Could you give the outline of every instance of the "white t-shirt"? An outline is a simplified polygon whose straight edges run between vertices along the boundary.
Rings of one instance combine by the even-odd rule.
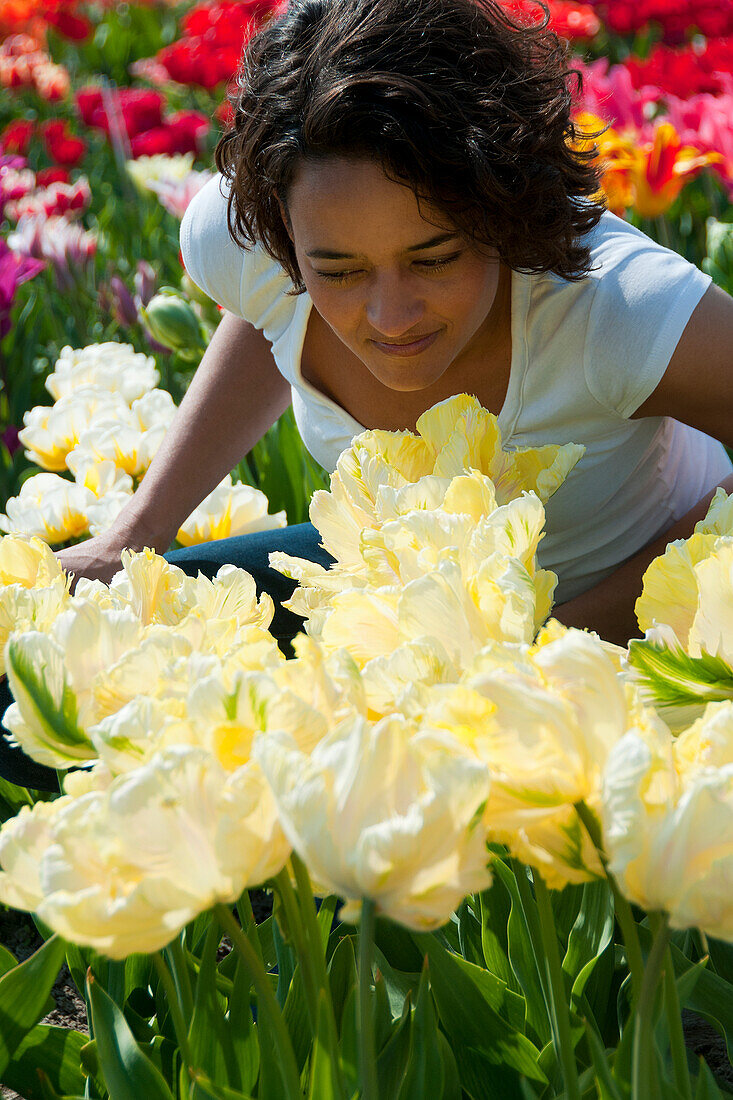
[[[683,515],[733,469],[722,443],[668,417],[629,419],[660,382],[690,316],[710,284],[710,276],[607,211],[589,237],[594,271],[577,283],[552,274],[528,275],[512,271],[511,299],[512,358],[509,385],[498,421],[506,449],[569,442],[584,444],[585,455],[546,505],[546,535],[539,547],[538,562],[558,574],[557,603],[570,599],[597,583]],[[282,268],[260,247],[241,250],[229,236],[226,213],[227,182],[217,175],[192,199],[181,224],[181,249],[186,269],[194,282],[225,309],[249,321],[269,339],[278,368],[291,385],[295,418],[306,448],[330,472],[339,455],[364,427],[301,376],[300,361],[312,301],[309,295],[285,296],[293,284]]]

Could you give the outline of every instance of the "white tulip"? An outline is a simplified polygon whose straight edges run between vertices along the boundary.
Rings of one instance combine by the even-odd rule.
[[[199,505],[181,526],[177,535],[178,542],[183,546],[197,545],[204,542],[261,531],[285,527],[287,522],[286,512],[282,511],[272,515],[268,514],[269,503],[264,493],[248,485],[233,482],[231,476],[227,476]]]
[[[359,716],[336,728],[307,755],[285,734],[259,735],[253,751],[271,785],[285,835],[308,867],[317,889],[336,893],[349,902],[341,918],[354,921],[363,898],[372,899],[384,916],[415,929],[428,930],[442,926],[466,894],[486,887],[490,883],[484,833],[476,818],[490,788],[487,768],[461,753],[451,739],[419,739],[414,726],[396,715],[372,725]]]
[[[120,394],[128,406],[136,399],[157,386],[160,377],[153,357],[137,353],[131,345],[110,342],[87,345],[80,349],[64,347],[52,373],[47,376],[44,384],[56,401],[87,385],[92,385]]]

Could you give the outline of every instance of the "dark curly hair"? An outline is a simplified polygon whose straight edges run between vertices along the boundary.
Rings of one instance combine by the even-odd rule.
[[[568,44],[547,29],[549,10],[537,0],[543,20],[513,18],[496,0],[291,0],[286,12],[263,26],[247,45],[232,101],[235,123],[219,140],[215,153],[216,167],[231,183],[228,210],[229,234],[244,249],[258,242],[288,272],[297,295],[306,290],[278,200],[287,208],[287,197],[301,159],[318,160],[334,156],[378,161],[389,180],[411,186],[418,203],[427,199],[476,245],[494,247],[507,267],[527,272],[553,272],[569,280],[581,279],[590,269],[590,250],[582,235],[596,225],[604,209],[595,147],[571,120],[573,75],[582,91],[582,76],[567,66]]]

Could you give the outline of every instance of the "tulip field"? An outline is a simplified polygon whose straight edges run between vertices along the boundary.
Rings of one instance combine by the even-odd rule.
[[[74,590],[53,551],[106,530],[126,505],[154,457],[222,313],[184,273],[177,240],[183,211],[214,172],[213,150],[233,115],[228,98],[246,41],[286,6],[271,0],[0,1],[0,667],[15,700],[1,719],[14,745],[59,775],[60,795],[0,782],[0,905],[32,916],[43,944],[22,963],[0,944],[0,1087],[25,1100],[711,1100],[733,1096],[733,497],[718,489],[704,520],[650,564],[635,606],[640,635],[625,648],[552,618],[556,575],[537,564],[547,502],[584,455],[580,444],[504,450],[496,417],[462,393],[424,412],[414,433],[367,431],[353,440],[330,477],[304,450],[289,410],[179,528],[174,548],[311,520],[335,563],[328,568],[278,552],[270,563],[298,584],[287,606],[306,620],[288,659],[270,632],[274,603],[241,568],[193,578],[152,551],[126,552],[111,583],[79,579]],[[583,130],[596,133],[608,208],[733,289],[733,0],[547,0],[552,26],[569,41],[583,82],[574,110]],[[87,1008],[88,1030],[50,1023],[51,990],[64,963]],[[711,1027],[716,1055],[705,1058],[685,1039],[690,1015]],[[273,915],[255,920],[250,890],[270,895]],[[532,0],[501,0],[521,20],[539,17]]]

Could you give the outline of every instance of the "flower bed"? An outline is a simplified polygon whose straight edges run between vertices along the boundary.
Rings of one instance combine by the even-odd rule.
[[[0,1083],[30,1100],[72,1096],[177,1098],[320,1097],[573,1098],[722,1097],[729,1079],[686,1054],[682,1012],[706,1022],[730,1051],[733,1039],[733,633],[733,499],[720,492],[690,538],[673,545],[648,568],[636,610],[643,637],[623,649],[552,619],[555,575],[537,565],[546,502],[582,455],[582,446],[504,452],[496,420],[465,394],[426,411],[413,433],[364,432],[343,455],[331,479],[307,456],[287,415],[179,528],[178,546],[311,518],[335,562],[329,570],[281,553],[271,563],[298,583],[290,605],[307,623],[287,661],[268,631],[274,607],[241,569],[192,579],[151,551],[126,555],[110,585],[80,580],[74,593],[51,550],[108,528],[143,477],[221,315],[182,271],[177,245],[180,217],[211,173],[213,146],[229,119],[226,94],[246,38],[281,9],[269,0],[116,4],[61,0],[0,0],[0,444],[0,635],[3,665],[15,700],[3,720],[18,745],[63,778],[58,798],[0,781],[0,900],[35,917],[43,944],[22,963],[0,948]],[[721,3],[551,3],[550,19],[571,42],[583,81],[570,140],[586,146],[596,133],[609,207],[733,288],[732,6]],[[64,963],[86,1004],[94,1036],[47,1020],[49,994]],[[275,905],[271,916],[255,921],[248,890],[264,886]],[[539,18],[529,0],[506,0],[515,17]]]

